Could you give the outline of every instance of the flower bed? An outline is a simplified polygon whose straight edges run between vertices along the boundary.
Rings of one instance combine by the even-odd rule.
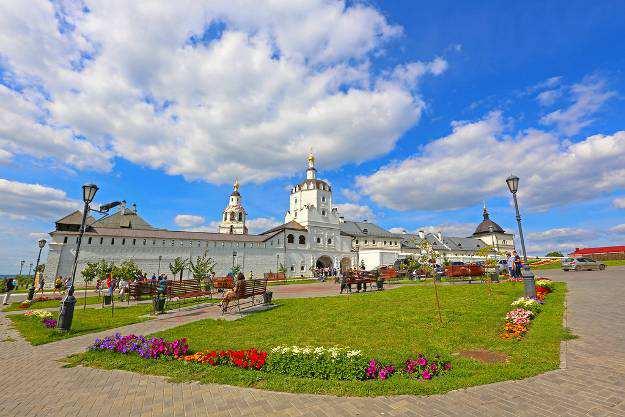
[[[125,354],[135,353],[144,359],[156,359],[162,357],[177,359],[181,361],[211,366],[228,366],[262,371],[303,378],[311,378],[329,380],[362,380],[373,379],[384,380],[396,373],[397,367],[392,364],[383,364],[374,359],[367,360],[360,351],[337,347],[281,346],[274,347],[268,352],[253,348],[242,350],[209,350],[188,354],[188,346],[185,339],[178,339],[171,342],[158,338],[147,339],[143,336],[131,335],[123,336],[119,333],[102,339],[96,339],[89,350],[110,351]],[[451,362],[442,360],[437,356],[430,360],[420,353],[416,359],[408,359],[404,364],[403,373],[410,378],[428,380],[451,369]]]
[[[115,335],[106,337],[103,339],[95,339],[94,343],[88,348],[91,350],[106,350],[124,354],[135,353],[141,357],[147,359],[157,359],[162,356],[167,357],[179,358],[187,354],[188,350],[188,345],[185,338],[172,341],[167,341],[161,338],[154,338],[148,339],[142,336],[132,334],[124,336],[117,332]]]
[[[52,313],[48,311],[42,310],[29,310],[24,313],[24,316],[39,319],[43,325],[47,328],[56,328],[57,324],[57,320],[54,319]]]
[[[546,295],[553,291],[555,286],[552,281],[545,279],[539,279],[535,281],[536,287],[536,298],[521,297],[511,303],[511,306],[516,308],[506,314],[506,322],[503,331],[500,336],[504,339],[515,339],[520,340],[527,332],[532,319],[542,311],[542,305]]]

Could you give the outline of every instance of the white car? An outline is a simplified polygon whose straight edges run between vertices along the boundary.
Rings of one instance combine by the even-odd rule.
[[[589,258],[577,257],[579,258],[564,258],[562,261],[562,268],[564,271],[575,270],[573,271],[588,270],[604,270],[606,267],[606,265]]]

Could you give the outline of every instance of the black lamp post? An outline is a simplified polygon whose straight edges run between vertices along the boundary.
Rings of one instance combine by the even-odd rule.
[[[158,265],[158,269],[157,276],[160,276],[160,270],[162,258],[162,255],[159,255],[158,261],[159,259]]]
[[[232,256],[233,256],[232,261],[232,268],[234,271],[235,265],[235,261],[237,254],[237,252],[235,251],[233,251]]]
[[[86,184],[82,186],[83,192],[83,198],[84,204],[83,213],[79,235],[77,241],[77,245],[72,270],[72,275],[69,289],[67,295],[62,301],[58,323],[58,327],[62,330],[66,331],[70,331],[73,318],[73,313],[76,300],[74,296],[74,284],[81,242],[85,231],[85,225],[88,214],[90,210],[90,204],[93,200],[99,188],[94,184]]]
[[[25,260],[21,260],[20,263],[20,269],[19,276],[21,277],[24,264],[25,264]]]
[[[527,256],[521,222],[521,218],[518,205],[517,196],[519,177],[512,175],[505,180],[512,195],[515,207],[516,216],[523,255],[524,265],[522,272],[525,288],[525,297],[535,297],[535,287],[534,276],[527,264]]]
[[[32,285],[29,289],[28,292],[28,300],[32,300],[34,296],[35,288],[35,280],[38,269],[41,254],[42,250],[45,246],[46,242],[47,243],[45,239],[40,239],[38,242],[39,251],[38,253],[38,257],[36,262],[35,273],[33,278]]]

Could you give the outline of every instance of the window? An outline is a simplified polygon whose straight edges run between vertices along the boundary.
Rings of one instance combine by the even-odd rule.
[[[304,265],[301,265],[300,270],[303,271],[304,271],[304,267],[305,269]]]
[[[368,242],[366,239],[364,242],[365,245],[369,243]]]
[[[131,244],[136,245],[136,240],[137,239],[133,238],[133,243]]]
[[[171,240],[171,246],[174,246],[175,242],[174,240]]]
[[[64,244],[68,242],[68,238],[66,235],[63,240],[63,242]]]
[[[88,244],[91,244],[92,242],[92,237],[89,237],[88,240]]]
[[[240,213],[242,212],[238,213],[238,220],[241,221],[242,221],[242,213]]]
[[[366,234],[368,234],[368,230],[366,227],[364,230],[363,228],[363,233]]]
[[[115,239],[116,238],[111,238],[111,245],[114,245]]]
[[[302,245],[306,243],[306,241],[305,236],[301,235],[299,237],[299,244]]]
[[[387,241],[384,241],[384,245],[387,245]]]
[[[153,240],[152,244],[155,245],[155,240]]]
[[[297,198],[294,198],[294,203],[297,203]]]
[[[163,247],[164,245],[165,247],[166,242],[164,239],[162,242]]]
[[[233,221],[235,220],[235,214],[236,213],[232,212],[230,214],[230,220]]]
[[[316,241],[319,245],[321,242],[321,238],[319,237],[317,237]]]
[[[332,244],[332,239],[330,238],[328,238],[327,242],[328,244]]]
[[[145,246],[147,242],[147,240],[145,239],[143,239],[143,245]]]
[[[326,211],[324,210],[322,210],[322,215],[325,216],[326,215]]]
[[[355,241],[355,244],[359,244],[359,242],[357,238]]]
[[[293,271],[294,271],[294,265],[291,265],[290,270]]]
[[[122,245],[126,245],[125,244],[126,239],[124,237],[122,240]]]
[[[102,246],[103,242],[103,237],[101,237],[100,239],[100,243]]]
[[[323,202],[327,201],[326,200],[325,196],[322,196],[322,200],[321,198],[322,202]]]
[[[372,240],[372,244],[375,245],[376,241],[374,240]]]
[[[287,243],[294,243],[294,236],[293,234],[289,234],[287,237]]]

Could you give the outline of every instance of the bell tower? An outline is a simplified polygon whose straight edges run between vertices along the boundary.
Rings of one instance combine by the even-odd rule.
[[[223,210],[221,222],[219,226],[219,233],[230,234],[247,234],[248,230],[245,224],[247,214],[241,203],[241,196],[239,192],[239,185],[238,180],[235,180],[233,191],[230,196],[228,206]]]

